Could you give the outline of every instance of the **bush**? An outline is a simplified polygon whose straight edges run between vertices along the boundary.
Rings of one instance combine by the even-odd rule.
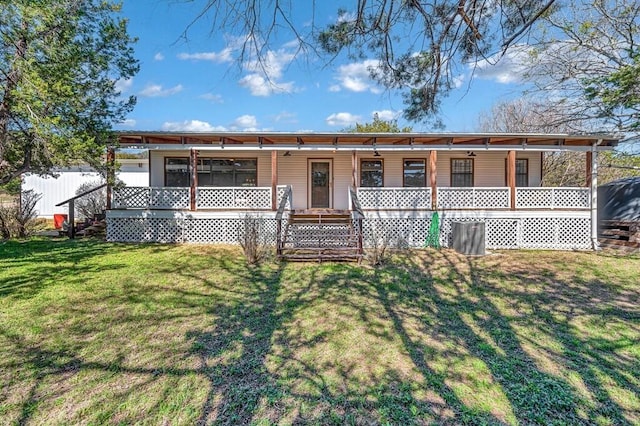
[[[242,218],[242,222],[238,231],[238,239],[243,251],[248,264],[253,265],[258,263],[267,257],[270,251],[266,236],[266,232],[265,219],[258,215],[247,213]]]
[[[98,215],[103,214],[106,209],[106,189],[104,187],[75,200],[75,209],[77,216],[84,218],[92,218]],[[102,181],[97,180],[82,184],[76,191],[76,195],[84,193],[104,184]]]
[[[368,263],[373,266],[379,266],[385,263],[388,257],[388,248],[393,244],[393,239],[391,236],[391,230],[382,222],[373,222],[366,242],[367,246],[365,252],[365,258]]]
[[[0,206],[0,234],[4,240],[13,237],[23,238],[31,235],[36,231],[42,228],[45,221],[36,219],[36,212],[35,207],[41,195],[31,190],[22,192],[20,198],[15,199],[15,202],[7,205]]]

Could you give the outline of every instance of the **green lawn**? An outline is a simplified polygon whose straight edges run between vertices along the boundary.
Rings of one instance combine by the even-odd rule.
[[[246,266],[238,249],[218,246],[110,244],[96,241],[36,240],[0,243],[0,423],[14,424],[301,424],[640,424],[640,257],[576,252],[500,252],[480,258],[467,258],[447,250],[412,251],[395,257],[390,265],[376,269],[355,264],[269,263],[253,268]]]

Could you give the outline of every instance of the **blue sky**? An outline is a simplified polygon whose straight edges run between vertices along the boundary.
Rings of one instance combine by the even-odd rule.
[[[137,105],[126,121],[115,128],[122,130],[210,131],[306,131],[325,132],[338,131],[356,123],[371,122],[374,112],[384,119],[397,118],[401,126],[410,125],[416,131],[430,131],[429,127],[419,123],[408,123],[401,117],[403,104],[399,93],[386,91],[369,79],[365,69],[375,61],[366,59],[358,61],[339,58],[329,65],[313,58],[295,57],[291,38],[280,40],[268,54],[269,85],[264,74],[249,62],[241,65],[235,60],[238,54],[236,39],[228,34],[214,32],[205,18],[190,26],[186,40],[182,35],[202,7],[203,0],[186,2],[167,0],[124,0],[123,15],[129,19],[129,33],[138,39],[135,50],[141,66],[139,73],[131,80],[117,82],[124,95],[137,95]],[[460,85],[442,104],[442,118],[447,132],[472,132],[477,130],[478,113],[489,110],[494,103],[516,97],[523,88],[518,79],[517,64],[508,56],[495,66],[485,65],[475,71],[472,81],[470,67],[462,67],[458,80]],[[338,8],[345,3],[326,1],[316,3],[315,18],[316,24],[336,22]],[[310,12],[306,10],[293,18],[304,25]]]

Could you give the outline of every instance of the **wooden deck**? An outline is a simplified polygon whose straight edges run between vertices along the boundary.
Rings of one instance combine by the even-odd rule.
[[[640,221],[606,220],[608,221],[602,221],[599,239],[600,243],[603,247],[624,248],[628,250],[640,250]]]

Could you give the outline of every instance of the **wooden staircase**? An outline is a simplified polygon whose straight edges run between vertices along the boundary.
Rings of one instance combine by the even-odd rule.
[[[283,237],[279,244],[278,253],[280,258],[290,260],[311,260],[360,261],[362,257],[362,250],[361,237],[358,231],[354,226],[350,210],[316,209],[307,210],[292,210],[283,231]]]

